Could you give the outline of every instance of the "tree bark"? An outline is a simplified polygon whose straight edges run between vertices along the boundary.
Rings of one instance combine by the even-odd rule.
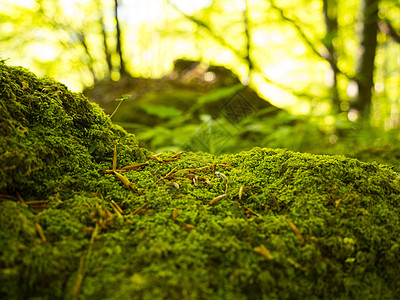
[[[370,113],[371,107],[372,92],[374,85],[373,77],[374,73],[374,67],[377,44],[378,20],[378,10],[379,0],[363,0],[363,26],[361,46],[362,54],[360,60],[358,71],[356,77],[356,81],[358,85],[358,95],[352,106],[354,108],[359,111],[361,117],[364,119],[368,118]]]

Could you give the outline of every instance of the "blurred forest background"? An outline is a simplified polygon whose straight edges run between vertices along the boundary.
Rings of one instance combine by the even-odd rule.
[[[243,150],[256,146],[286,148],[291,150],[331,154],[344,154],[368,160],[384,161],[398,168],[400,129],[400,2],[395,0],[145,0],[1,0],[0,5],[0,57],[10,65],[23,65],[39,75],[52,77],[78,92],[84,92],[91,100],[99,103],[110,115],[124,94],[133,95],[124,102],[112,119],[137,136],[142,145],[154,151],[190,149],[218,154]]]

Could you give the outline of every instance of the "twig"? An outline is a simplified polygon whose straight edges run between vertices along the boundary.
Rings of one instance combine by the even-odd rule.
[[[79,265],[77,278],[73,291],[73,299],[76,300],[78,299],[82,284],[84,275],[85,267],[85,263],[90,259],[92,250],[92,247],[94,243],[94,239],[97,237],[99,230],[99,226],[96,222],[95,228],[92,234],[90,242],[88,247],[87,254],[82,254]]]

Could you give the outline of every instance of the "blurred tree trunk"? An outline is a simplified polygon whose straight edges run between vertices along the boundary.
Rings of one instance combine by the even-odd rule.
[[[108,46],[107,38],[107,34],[106,27],[102,11],[102,7],[101,0],[96,0],[96,4],[98,8],[99,12],[99,21],[101,28],[101,32],[103,40],[104,53],[106,60],[108,72],[106,79],[109,79],[113,68],[110,49]]]
[[[379,0],[363,0],[363,25],[361,45],[362,54],[361,55],[358,71],[356,76],[356,80],[358,87],[358,95],[352,106],[359,111],[361,118],[366,119],[369,117],[371,106],[372,90],[374,86],[373,76],[374,74],[374,67],[377,44],[378,20],[378,10]]]
[[[337,0],[323,0],[323,11],[326,29],[326,35],[323,42],[325,46],[329,53],[327,59],[331,67],[333,74],[333,81],[331,89],[331,96],[333,107],[336,112],[340,112],[340,102],[337,83],[338,76],[340,72],[337,66],[337,53],[333,43],[335,38],[337,37],[338,30],[337,9]]]
[[[249,25],[250,20],[249,11],[249,7],[248,0],[244,0],[244,5],[245,7],[243,11],[244,23],[246,39],[246,55],[245,60],[247,61],[248,65],[248,71],[247,78],[244,83],[248,84],[249,83],[251,78],[251,74],[254,68],[253,62],[251,56],[251,50],[252,52],[251,45],[252,41],[251,40],[250,23]]]
[[[85,34],[82,32],[78,32],[76,33],[71,33],[72,35],[76,35],[79,41],[84,49],[88,59],[87,65],[92,75],[94,83],[95,84],[97,83],[99,79],[97,77],[96,73],[94,69],[94,62],[93,55],[92,57],[90,50],[89,52],[89,47],[87,43]]]
[[[120,62],[119,70],[121,77],[127,75],[127,72],[124,60],[123,59],[121,41],[121,29],[118,14],[118,0],[115,0],[114,15],[115,20],[116,24],[116,50],[119,57],[119,64]]]

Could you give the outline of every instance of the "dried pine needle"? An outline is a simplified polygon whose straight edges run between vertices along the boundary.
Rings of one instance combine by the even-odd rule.
[[[167,175],[162,178],[166,179],[170,178],[174,175],[173,174],[178,167],[177,165],[176,167],[171,170]]]
[[[241,200],[243,192],[245,187],[243,186],[241,186],[239,190],[239,200]]]
[[[43,230],[42,226],[38,223],[35,223],[35,226],[40,237],[43,243],[45,243],[47,241],[45,236]]]
[[[114,148],[113,164],[112,170],[114,170],[114,172],[117,168],[117,154],[116,145]]]
[[[130,182],[127,178],[115,171],[114,172],[114,173],[128,189],[132,191],[134,190],[134,186],[132,182]]]
[[[113,200],[111,200],[111,204],[114,210],[117,214],[117,215],[122,216],[123,212],[123,211],[119,205]]]
[[[209,202],[208,205],[212,205],[221,199],[227,196],[226,194],[222,194],[222,195],[216,197]]]
[[[176,221],[176,219],[178,215],[179,210],[178,209],[174,209],[172,213],[172,220],[175,221]]]
[[[146,162],[133,165],[123,167],[122,170],[126,170],[124,171],[130,170],[134,170],[141,167],[148,165],[149,165],[149,161],[146,161]]]
[[[254,251],[259,254],[271,260],[272,258],[273,260],[273,257],[269,250],[262,244],[261,245],[253,248]]]
[[[289,220],[286,220],[289,225],[294,232],[304,245],[305,241],[305,239],[304,238],[297,227],[296,226],[296,225]]]
[[[271,192],[270,194],[271,198],[272,198],[277,209],[277,211],[280,211],[280,208],[278,203],[275,197]]]
[[[146,207],[148,203],[145,203],[145,204],[136,209],[135,211],[130,214],[131,215],[136,215],[137,214]]]
[[[171,156],[171,158],[179,158],[181,155],[182,154],[186,152],[187,151],[182,151],[180,152],[179,152]]]

